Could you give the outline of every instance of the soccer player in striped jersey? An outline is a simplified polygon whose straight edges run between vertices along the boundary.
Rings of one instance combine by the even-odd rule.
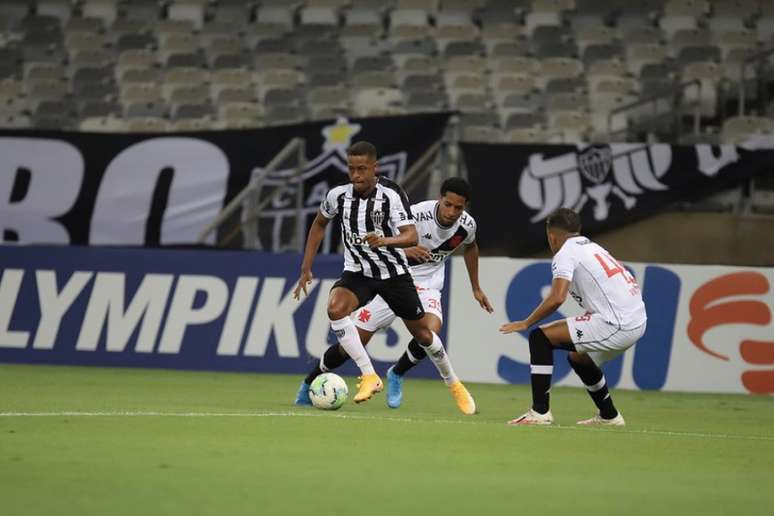
[[[600,367],[603,363],[616,357],[635,344],[645,333],[647,317],[639,286],[633,276],[603,248],[580,234],[581,226],[579,215],[571,209],[559,208],[546,219],[549,246],[554,255],[552,266],[553,278],[550,293],[543,301],[525,320],[505,324],[499,329],[504,334],[526,330],[558,309],[564,302],[568,294],[587,311],[584,315],[559,320],[532,330],[529,335],[530,363],[533,402],[531,408],[523,415],[510,421],[514,425],[552,424],[553,420],[549,405],[549,394],[553,369],[553,348],[569,350],[568,362],[580,378],[598,409],[598,413],[592,418],[577,422],[583,425],[604,425],[623,426],[625,421],[614,405]]]
[[[425,313],[413,282],[404,248],[417,245],[417,233],[406,194],[396,183],[377,175],[377,157],[375,147],[370,143],[361,141],[354,144],[347,151],[348,172],[350,183],[332,188],[326,195],[309,231],[298,284],[293,293],[298,300],[302,292],[307,295],[307,289],[313,278],[311,268],[327,225],[334,217],[339,219],[344,246],[345,265],[341,278],[335,283],[329,295],[327,310],[332,329],[341,346],[357,365],[361,373],[358,391],[352,399],[357,403],[364,402],[383,389],[383,383],[375,371],[350,315],[356,309],[367,304],[378,294],[405,324],[408,330],[429,356],[438,369],[444,371],[452,370],[441,339],[423,321]]]
[[[430,329],[437,334],[441,331],[443,319],[441,296],[445,275],[445,261],[458,247],[465,245],[464,257],[474,297],[483,309],[491,314],[492,308],[486,296],[480,287],[478,276],[478,261],[479,253],[475,238],[477,222],[464,209],[470,198],[470,185],[462,178],[450,178],[442,184],[439,199],[425,201],[412,205],[411,209],[419,236],[419,244],[405,249],[411,268],[411,272],[425,312],[425,321]],[[375,332],[391,325],[397,316],[380,296],[376,296],[372,301],[351,315],[364,346],[368,343]],[[396,364],[387,371],[387,405],[392,408],[398,408],[402,401],[403,375],[426,356],[425,349],[412,339],[407,349]],[[331,346],[302,383],[296,398],[296,404],[305,405],[310,404],[308,389],[315,377],[324,372],[333,370],[345,363],[349,358],[341,346]],[[475,402],[451,369],[440,371],[443,379],[450,389],[459,409],[465,414],[471,415],[476,412]]]

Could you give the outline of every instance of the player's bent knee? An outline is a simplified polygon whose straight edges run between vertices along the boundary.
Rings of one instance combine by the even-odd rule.
[[[431,331],[425,328],[421,328],[413,335],[416,341],[421,345],[426,347],[431,345],[433,341],[433,337]]]
[[[349,316],[351,311],[346,301],[339,299],[331,299],[328,304],[328,315],[331,320],[339,320]]]
[[[328,315],[329,319],[333,321],[343,319],[349,315],[343,307],[333,306],[329,306],[328,311]]]
[[[530,332],[528,337],[528,341],[530,345],[534,345],[551,344],[549,340],[541,328],[535,328]]]

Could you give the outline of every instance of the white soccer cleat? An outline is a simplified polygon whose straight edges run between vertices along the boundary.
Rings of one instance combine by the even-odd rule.
[[[530,408],[526,413],[517,418],[511,420],[506,424],[511,425],[549,425],[553,423],[553,417],[550,410],[544,414],[539,413]]]
[[[611,419],[604,419],[598,414],[589,419],[583,420],[577,422],[578,425],[595,426],[625,426],[625,421],[619,411],[617,416]]]

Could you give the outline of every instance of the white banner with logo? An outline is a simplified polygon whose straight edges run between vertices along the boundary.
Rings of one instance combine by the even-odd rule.
[[[680,391],[774,394],[774,290],[774,269],[715,266],[695,266],[644,264],[628,264],[641,286],[648,313],[648,325],[646,335],[621,357],[605,365],[608,383],[618,388]],[[467,381],[506,383],[529,383],[529,352],[526,334],[501,335],[497,329],[503,322],[525,318],[547,293],[551,281],[550,262],[503,258],[482,258],[481,283],[494,308],[494,315],[483,312],[473,298],[462,258],[455,258],[451,271],[449,316],[446,321],[449,353],[460,376]],[[566,363],[566,351],[556,351],[554,377],[556,385],[582,385]],[[583,311],[569,298],[556,315],[548,320],[580,315]]]

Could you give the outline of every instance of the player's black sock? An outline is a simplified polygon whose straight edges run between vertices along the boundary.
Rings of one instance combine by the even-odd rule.
[[[409,344],[407,349],[401,356],[399,360],[393,368],[393,372],[398,375],[402,376],[409,370],[415,366],[423,359],[426,357],[426,353],[422,346],[414,339],[412,339]]]
[[[618,414],[611,397],[602,371],[596,364],[576,363],[568,356],[568,361],[573,369],[583,382],[590,396],[598,408],[600,417],[607,419],[615,418]]]
[[[551,380],[553,369],[553,348],[550,342],[541,329],[537,328],[530,333],[529,338],[531,381],[533,401],[532,409],[539,413],[544,414],[548,412],[550,407],[550,394]]]
[[[305,379],[305,383],[310,384],[318,376],[324,372],[333,370],[344,364],[349,358],[349,357],[339,343],[329,347],[324,354],[320,362],[309,374]]]

